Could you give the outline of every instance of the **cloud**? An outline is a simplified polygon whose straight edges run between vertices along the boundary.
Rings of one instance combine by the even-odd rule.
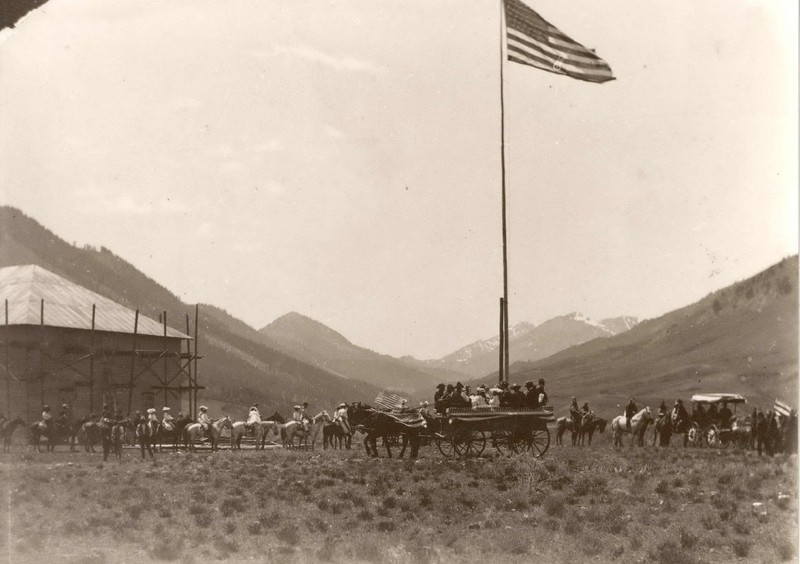
[[[356,72],[374,75],[385,74],[388,69],[381,65],[347,56],[335,56],[321,51],[309,46],[288,46],[278,45],[273,47],[271,51],[250,51],[250,54],[257,57],[273,57],[283,55],[293,56],[308,61],[319,64],[338,71],[343,71]]]

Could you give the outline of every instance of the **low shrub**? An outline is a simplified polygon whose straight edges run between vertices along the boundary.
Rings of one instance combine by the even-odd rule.
[[[742,558],[748,556],[752,543],[750,540],[746,539],[737,538],[732,541],[731,546],[736,556]]]

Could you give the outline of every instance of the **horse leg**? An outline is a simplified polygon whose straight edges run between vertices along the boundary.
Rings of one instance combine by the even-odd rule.
[[[410,459],[414,460],[417,459],[420,445],[421,441],[419,435],[415,434],[410,437],[411,446]]]
[[[406,449],[408,444],[408,440],[407,436],[404,434],[402,435],[401,436],[401,449],[398,458],[403,458]]]

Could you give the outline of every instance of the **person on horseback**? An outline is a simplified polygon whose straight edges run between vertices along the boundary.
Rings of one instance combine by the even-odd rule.
[[[667,408],[665,403],[666,402],[662,400],[661,404],[659,406],[656,417],[656,420],[659,420],[666,415],[667,415]]]
[[[671,412],[671,420],[674,430],[678,431],[683,428],[685,424],[689,421],[689,415],[685,408],[681,399],[677,399]]]
[[[258,407],[258,403],[254,403],[250,408],[245,426],[248,430],[248,434],[253,435],[255,427],[261,423],[261,418],[260,413]]]
[[[170,409],[167,405],[162,408],[162,425],[163,429],[169,432],[173,431],[174,427],[173,418],[170,413]]]
[[[353,434],[352,433],[349,422],[348,415],[348,405],[344,402],[337,406],[334,416],[334,423],[338,424],[347,435]]]
[[[626,427],[628,432],[631,432],[631,420],[634,415],[639,411],[635,403],[633,398],[631,397],[628,404],[625,409]]]
[[[52,416],[50,412],[50,408],[49,405],[44,405],[41,417],[40,425],[42,429],[48,429],[52,422]]]
[[[573,429],[578,429],[581,419],[581,415],[580,410],[578,406],[577,400],[575,396],[573,396],[569,410],[570,415],[573,425]]]
[[[199,414],[197,418],[197,423],[200,424],[202,433],[206,438],[210,438],[210,430],[211,420],[207,412],[207,406],[201,405],[199,409]]]

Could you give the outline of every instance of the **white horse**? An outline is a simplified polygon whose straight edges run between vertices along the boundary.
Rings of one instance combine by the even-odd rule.
[[[630,432],[632,436],[630,446],[633,446],[635,436],[638,440],[639,446],[643,446],[644,434],[649,424],[653,422],[653,415],[648,405],[631,418],[631,425]],[[626,416],[622,415],[614,418],[612,422],[613,446],[622,446],[622,434],[628,432]]]
[[[233,425],[228,415],[214,420],[209,427],[209,436],[212,452],[218,449],[218,442],[223,428],[232,429]],[[184,435],[189,451],[195,451],[194,443],[197,438],[201,436],[202,432],[202,426],[198,423],[191,423],[184,429]]]
[[[274,434],[276,437],[280,435],[280,425],[274,421],[263,420],[255,423],[254,426],[255,448],[259,448],[264,449],[266,440],[270,433]],[[241,441],[247,432],[247,424],[243,421],[237,421],[232,423],[231,434],[231,449],[241,449]]]
[[[284,448],[295,448],[295,444],[294,439],[298,436],[300,440],[297,445],[297,448],[309,449],[309,445],[313,449],[319,429],[322,425],[319,425],[327,414],[323,411],[308,420],[306,425],[298,421],[291,420],[282,426],[280,432]]]

